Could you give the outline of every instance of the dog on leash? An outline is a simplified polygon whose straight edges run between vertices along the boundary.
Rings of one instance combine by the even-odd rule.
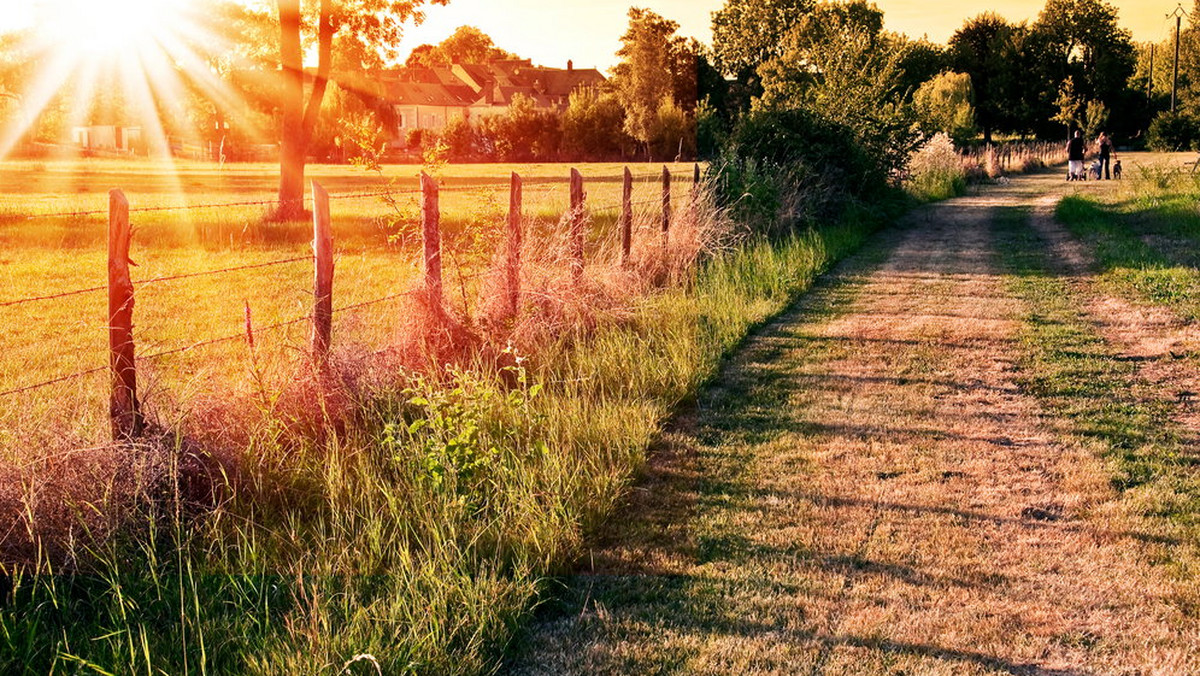
[[[1097,159],[1092,162],[1088,170],[1088,177],[1093,180],[1101,180],[1102,176],[1102,162]]]
[[[1120,180],[1122,177],[1122,171],[1123,173],[1121,162],[1120,160],[1116,160],[1113,164],[1112,169],[1112,174],[1114,179]]]

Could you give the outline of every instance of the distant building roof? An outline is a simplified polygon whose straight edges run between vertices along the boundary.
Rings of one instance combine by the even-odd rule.
[[[476,98],[475,93],[468,87],[462,85],[448,86],[437,83],[394,81],[386,84],[386,97],[395,104],[424,105],[452,107],[461,107],[470,105]]]
[[[372,79],[383,85],[384,96],[394,104],[454,106],[487,105],[509,105],[517,93],[528,96],[540,107],[563,106],[574,90],[602,85],[607,80],[597,69],[575,69],[570,65],[565,69],[534,66],[530,60],[511,59],[482,64],[454,64],[450,66],[396,68],[371,74]]]

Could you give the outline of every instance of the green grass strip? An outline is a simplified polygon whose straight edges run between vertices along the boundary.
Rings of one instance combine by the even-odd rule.
[[[1079,300],[1065,282],[1056,275],[1047,253],[1049,247],[1030,226],[1028,209],[1008,209],[998,215],[995,226],[1001,264],[1010,277],[1009,288],[1028,305],[1021,336],[1023,385],[1065,424],[1066,431],[1109,462],[1113,485],[1148,531],[1147,537],[1166,546],[1161,563],[1170,563],[1185,579],[1193,579],[1197,571],[1189,569],[1200,540],[1200,458],[1184,436],[1182,428],[1171,419],[1172,407],[1168,402],[1136,396],[1140,384],[1134,363],[1120,359],[1083,314]],[[1192,611],[1200,609],[1194,599],[1185,603]]]
[[[1100,269],[1102,283],[1117,294],[1167,306],[1188,319],[1200,319],[1200,272],[1193,267],[1181,264],[1141,238],[1132,226],[1129,215],[1084,196],[1066,196],[1057,206],[1055,216],[1076,236],[1092,246]]]

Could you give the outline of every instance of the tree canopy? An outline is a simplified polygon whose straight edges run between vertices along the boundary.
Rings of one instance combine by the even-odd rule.
[[[696,92],[696,44],[675,34],[680,25],[647,9],[631,8],[628,13],[629,27],[621,39],[622,45],[617,54],[622,60],[613,70],[612,85],[625,111],[624,131],[642,144],[649,152],[656,139],[656,131],[676,127],[677,109],[694,108]]]
[[[781,39],[801,20],[811,11],[815,4],[814,0],[728,0],[723,8],[714,13],[712,18],[714,64],[727,74],[737,74],[752,71],[765,62],[782,55]]]
[[[474,26],[465,25],[460,27],[451,35],[436,45],[426,44],[416,47],[411,53],[406,62],[406,66],[427,66],[448,65],[454,63],[486,63],[496,60],[518,58],[514,54],[497,47],[491,37]]]

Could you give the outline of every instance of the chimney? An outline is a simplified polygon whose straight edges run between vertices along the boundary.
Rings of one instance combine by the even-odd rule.
[[[572,60],[568,60],[567,65],[567,71],[569,72],[573,72],[573,62]]]

